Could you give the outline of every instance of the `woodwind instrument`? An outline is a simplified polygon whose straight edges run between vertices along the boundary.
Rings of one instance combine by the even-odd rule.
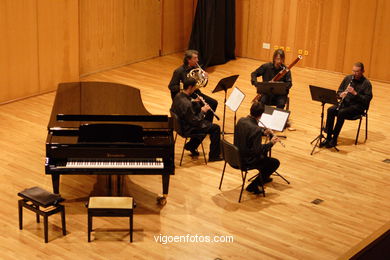
[[[203,98],[204,97],[202,97],[195,93],[192,93],[198,98],[202,101],[200,102],[203,102],[204,105],[208,105]],[[219,116],[216,114],[214,110],[210,107],[210,110],[213,114],[217,120],[220,120]]]
[[[297,55],[299,56],[287,67],[283,67],[283,69],[278,73],[277,73],[271,81],[271,82],[276,81],[278,81],[286,75],[294,65],[300,61],[303,57],[301,55]],[[252,103],[260,100],[261,94],[258,94],[252,101]]]
[[[348,87],[351,86],[353,85],[351,85],[354,79],[354,75],[353,74],[350,82],[346,88],[342,93],[344,93],[348,94]],[[344,100],[346,96],[346,95],[343,97],[342,97],[338,104],[337,109],[335,110],[339,110],[341,107]]]
[[[286,147],[284,143],[279,139],[278,142],[285,148]],[[271,133],[269,134],[268,135],[269,139],[272,139],[274,135]],[[263,127],[267,129],[267,128],[259,119],[259,122]]]

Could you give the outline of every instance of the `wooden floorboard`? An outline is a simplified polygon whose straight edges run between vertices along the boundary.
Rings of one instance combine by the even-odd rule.
[[[238,171],[228,168],[222,188],[218,189],[223,162],[215,162],[205,165],[202,159],[191,159],[186,152],[182,167],[178,166],[183,140],[179,138],[175,148],[176,174],[172,176],[167,206],[160,208],[154,201],[162,189],[159,176],[132,176],[125,178],[126,193],[134,197],[137,203],[134,220],[134,242],[129,245],[128,222],[124,218],[97,218],[93,225],[97,232],[92,233],[93,242],[87,243],[87,213],[84,204],[89,196],[104,192],[105,178],[93,176],[62,176],[60,189],[65,201],[68,236],[62,237],[60,217],[56,215],[49,218],[49,244],[43,243],[43,223],[37,224],[32,213],[25,210],[23,231],[18,229],[17,206],[17,193],[27,187],[38,186],[51,190],[51,177],[44,174],[46,128],[54,99],[55,92],[0,106],[0,174],[1,178],[0,191],[0,259],[46,259],[53,255],[58,259],[290,259],[343,259],[348,257],[379,229],[390,222],[390,164],[382,161],[390,157],[390,124],[388,118],[388,107],[390,92],[390,84],[373,81],[373,98],[369,113],[368,141],[363,144],[365,127],[363,123],[358,146],[354,144],[358,121],[347,121],[340,134],[339,151],[317,148],[314,155],[310,155],[312,148],[309,142],[319,134],[321,104],[310,99],[309,84],[336,89],[343,78],[342,74],[295,67],[292,71],[294,85],[290,93],[291,122],[296,131],[285,131],[285,148],[278,144],[273,148],[273,156],[281,161],[279,172],[290,181],[290,186],[275,175],[273,182],[266,186],[266,197],[250,195],[244,191],[242,203],[237,203],[240,187],[240,176]],[[83,81],[102,81],[123,83],[139,88],[146,108],[153,114],[168,114],[171,103],[170,95],[167,87],[173,71],[182,62],[182,54],[174,54],[87,76]],[[238,118],[247,115],[255,90],[250,84],[250,73],[262,63],[251,59],[239,58],[222,65],[209,68],[209,85],[201,91],[219,100],[217,112],[222,119],[224,93],[211,94],[212,90],[221,78],[235,74],[241,75],[235,84],[247,95],[237,114]],[[233,236],[233,243],[157,243],[154,236],[188,235],[221,236]],[[234,113],[226,109],[226,132],[232,132]],[[324,201],[317,205],[310,202],[319,198]],[[209,142],[206,138],[205,147],[207,153]]]

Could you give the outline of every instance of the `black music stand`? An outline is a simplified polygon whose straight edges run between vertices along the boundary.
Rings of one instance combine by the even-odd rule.
[[[312,150],[311,155],[314,153],[315,148],[321,144],[323,138],[324,140],[325,138],[322,132],[323,132],[324,110],[324,105],[327,103],[337,105],[338,103],[337,97],[337,93],[335,90],[309,85],[311,94],[312,100],[321,102],[322,109],[321,116],[320,134],[314,139],[312,140],[310,144],[312,144],[315,140],[316,142]],[[336,151],[339,151],[335,146]]]
[[[212,93],[215,93],[223,90],[225,92],[224,99],[224,103],[223,120],[222,135],[226,134],[225,133],[224,130],[225,122],[225,118],[227,94],[227,90],[233,86],[239,76],[240,75],[234,75],[224,78],[222,78],[218,83]]]
[[[258,82],[257,84],[256,82],[257,92],[258,94],[275,95],[286,95],[288,94],[289,86],[290,83],[288,82]]]

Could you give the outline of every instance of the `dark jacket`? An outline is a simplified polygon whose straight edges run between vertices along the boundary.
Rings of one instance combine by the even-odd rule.
[[[353,106],[362,112],[369,107],[369,104],[373,96],[372,91],[372,86],[369,80],[363,76],[359,80],[355,79],[351,79],[353,75],[347,75],[343,80],[340,85],[337,93],[340,94],[347,88],[350,83],[357,93],[357,95],[350,94],[349,92],[343,101],[343,107]]]
[[[235,128],[234,139],[234,145],[238,148],[243,159],[243,163],[247,166],[257,165],[261,159],[267,156],[267,152],[272,148],[273,144],[270,142],[266,144],[262,144],[262,137],[264,134],[264,128],[259,127],[255,118],[248,116],[239,120]]]

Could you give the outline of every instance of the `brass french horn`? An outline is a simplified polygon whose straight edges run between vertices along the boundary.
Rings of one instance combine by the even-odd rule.
[[[190,77],[196,80],[196,89],[198,89],[202,87],[205,87],[208,81],[208,77],[206,72],[200,67],[198,63],[197,64],[197,68],[192,69],[187,75],[187,77]]]

